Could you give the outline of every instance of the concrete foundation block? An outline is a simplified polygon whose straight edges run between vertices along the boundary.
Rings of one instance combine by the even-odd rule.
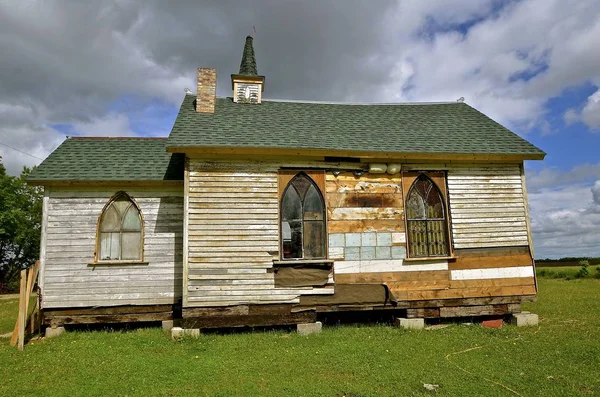
[[[184,338],[192,338],[196,339],[200,337],[200,329],[184,329],[180,327],[172,327],[171,330],[171,338],[174,340],[180,340]]]
[[[423,318],[413,318],[409,319],[405,318],[397,318],[395,324],[398,327],[408,329],[424,329],[425,325],[425,322]]]
[[[46,338],[50,338],[55,337],[65,332],[65,328],[63,327],[50,327],[45,329],[45,336]]]
[[[322,323],[320,322],[316,322],[312,323],[307,323],[297,324],[297,332],[302,335],[306,335],[321,332],[322,328]]]
[[[181,323],[181,320],[177,319],[178,320],[168,320],[162,321],[162,328],[164,332],[170,332],[173,327],[179,327]]]
[[[511,318],[511,323],[519,327],[528,326],[537,326],[539,323],[539,318],[537,314],[526,312],[520,313],[514,313]]]

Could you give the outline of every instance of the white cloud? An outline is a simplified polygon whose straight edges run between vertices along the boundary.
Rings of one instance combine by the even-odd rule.
[[[88,121],[78,121],[72,124],[73,128],[77,135],[90,136],[132,136],[137,135],[130,129],[130,122],[127,115],[120,113],[110,113],[100,118],[94,118]]]
[[[600,128],[600,89],[597,89],[593,94],[589,96],[580,113],[575,108],[569,108],[564,115],[564,119],[567,125],[577,122],[582,122],[589,127],[591,132],[596,132],[600,131],[599,126]]]
[[[578,112],[574,108],[570,108],[566,110],[563,116],[564,120],[567,125],[570,125],[581,120],[580,116]]]
[[[418,37],[402,37],[406,44],[399,47],[393,76],[399,76],[386,91],[413,100],[451,100],[464,96],[468,102],[493,118],[510,126],[521,125],[529,127],[542,122],[545,115],[545,103],[549,98],[559,95],[567,87],[588,81],[600,82],[600,51],[595,51],[597,37],[600,37],[600,3],[589,1],[572,3],[556,0],[534,0],[512,3],[495,14],[491,13],[487,3],[471,2],[479,5],[480,15],[487,17],[476,23],[464,34],[454,31],[443,31],[433,34],[430,40],[422,40]],[[390,28],[391,32],[405,30],[401,25],[413,16],[402,8],[411,9],[415,3],[405,2],[400,4],[397,23]],[[444,17],[429,9],[432,18],[439,18],[443,23]],[[413,73],[402,73],[408,63]],[[462,13],[463,18],[460,22],[468,20],[469,13]]]
[[[600,180],[597,180],[591,190],[592,192],[594,204],[600,207]]]
[[[592,181],[600,178],[600,162],[596,164],[580,164],[567,171],[554,168],[543,168],[539,171],[531,170],[527,170],[527,187],[530,192],[537,192],[545,188],[555,188],[573,184]]]
[[[529,195],[532,223],[532,229],[536,258],[570,256],[600,256],[600,234],[597,227],[600,223],[600,205],[592,202],[589,186],[570,186],[561,189],[545,190]]]
[[[529,172],[528,183],[530,211],[535,252],[536,258],[572,256],[600,256],[600,234],[597,229],[600,224],[600,163],[596,165],[587,165],[576,167],[569,171],[563,172],[546,169],[536,173]]]
[[[581,120],[588,126],[593,128],[600,127],[600,89],[599,89],[587,99],[588,100],[581,113]]]
[[[24,166],[35,166],[62,142],[64,136],[43,123],[47,113],[45,107],[35,107],[31,105],[16,105],[0,103],[0,142],[4,145],[0,145],[0,155],[8,173],[14,175],[19,174]]]

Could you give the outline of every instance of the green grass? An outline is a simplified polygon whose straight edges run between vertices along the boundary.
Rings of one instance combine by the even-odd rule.
[[[540,327],[526,328],[510,326],[494,329],[456,324],[443,329],[410,331],[379,325],[325,327],[321,334],[305,336],[284,332],[255,332],[224,335],[204,334],[197,340],[171,341],[158,328],[124,332],[69,332],[56,338],[30,343],[19,353],[5,340],[0,341],[0,395],[215,395],[327,396],[344,395],[365,396],[386,395],[395,396],[432,394],[423,390],[423,383],[439,384],[438,395],[478,396],[514,396],[510,389],[521,395],[536,396],[590,395],[600,393],[600,345],[598,331],[600,327],[600,279],[566,280],[541,279],[539,300],[523,307],[540,315]]]
[[[0,335],[7,333],[12,331],[15,324],[18,310],[18,300],[14,299],[0,299]],[[2,341],[0,338],[0,342]]]
[[[0,335],[2,335],[13,331],[17,319],[18,311],[18,299],[9,299],[0,295]],[[30,312],[32,311],[35,303],[36,303],[37,295],[31,297],[30,304]],[[0,339],[0,343],[4,340]]]

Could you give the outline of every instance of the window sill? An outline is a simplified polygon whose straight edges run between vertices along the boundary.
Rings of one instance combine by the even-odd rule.
[[[128,266],[143,265],[147,265],[150,263],[147,261],[134,261],[128,260],[130,261],[101,261],[88,263],[89,268],[90,267],[105,266],[118,266],[123,265]]]
[[[301,264],[313,264],[328,263],[332,263],[335,261],[332,259],[313,259],[309,260],[297,259],[290,259],[288,260],[273,260],[273,265],[283,266],[287,265],[291,266]]]
[[[447,260],[454,260],[457,258],[453,256],[435,256],[433,257],[428,257],[408,258],[404,258],[403,261],[405,262],[409,262],[409,263],[413,262],[417,263],[426,261]]]

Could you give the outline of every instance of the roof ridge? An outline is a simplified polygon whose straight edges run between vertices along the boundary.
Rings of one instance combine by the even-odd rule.
[[[169,137],[128,137],[108,136],[68,136],[67,139],[86,140],[142,140],[165,140]]]
[[[399,105],[403,106],[426,105],[440,105],[463,104],[467,104],[463,102],[449,101],[415,102],[384,102],[380,103],[374,102],[353,102],[331,101],[320,101],[300,100],[278,99],[269,99],[263,98],[263,102],[297,103],[314,104],[320,104],[343,105],[355,106],[359,105],[366,106],[392,106]],[[217,99],[230,99],[230,97],[220,97]]]

